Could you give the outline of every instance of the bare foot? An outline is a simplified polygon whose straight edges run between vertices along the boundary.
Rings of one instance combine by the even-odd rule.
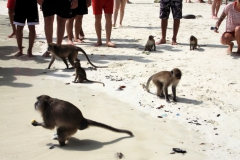
[[[34,57],[32,53],[33,52],[28,50],[27,53],[27,55],[29,58]]]
[[[43,57],[50,57],[50,52],[46,51],[42,56]]]
[[[9,38],[15,38],[15,33],[13,33],[7,36]]]
[[[106,46],[109,47],[114,47],[115,49],[116,45],[110,41],[108,42],[106,42]]]
[[[219,18],[215,16],[212,16],[212,20],[213,19],[217,20]]]
[[[79,38],[81,40],[82,40],[86,37],[84,35],[80,35]]]
[[[80,39],[74,39],[74,42],[80,43],[84,43],[84,41],[83,40],[79,38]]]
[[[234,44],[235,43],[231,42],[227,50],[227,54],[232,54],[232,51]]]
[[[165,44],[166,42],[166,40],[160,39],[157,43],[156,41],[156,45]]]
[[[98,42],[93,46],[97,47],[102,45],[102,42]]]
[[[67,44],[71,45],[75,45],[72,40],[68,40]]]
[[[115,28],[117,26],[115,24],[111,24],[113,25],[111,26]]]
[[[177,45],[179,44],[175,41],[177,40],[172,40],[171,46],[172,45]]]
[[[15,57],[19,57],[23,55],[25,55],[20,51],[18,52],[14,55]]]

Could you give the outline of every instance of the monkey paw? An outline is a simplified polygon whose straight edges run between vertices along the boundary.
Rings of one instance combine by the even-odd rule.
[[[34,120],[34,122],[33,120],[31,124],[34,126],[38,126],[38,122]]]

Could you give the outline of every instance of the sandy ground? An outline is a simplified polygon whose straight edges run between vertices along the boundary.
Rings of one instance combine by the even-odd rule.
[[[0,48],[1,56],[0,81],[1,121],[0,126],[3,130],[0,134],[0,155],[1,159],[62,159],[79,157],[83,159],[115,159],[115,152],[122,152],[126,159],[136,160],[177,159],[223,159],[239,159],[240,152],[238,148],[240,144],[239,107],[240,86],[238,82],[240,71],[239,57],[231,56],[226,53],[227,47],[220,44],[219,39],[225,28],[225,21],[221,24],[218,35],[209,29],[215,25],[216,20],[211,19],[211,8],[210,4],[188,3],[183,3],[183,15],[190,14],[199,15],[198,19],[190,20],[182,19],[177,41],[179,45],[175,46],[171,45],[173,19],[170,14],[169,24],[167,32],[167,44],[157,46],[157,51],[152,52],[148,55],[142,53],[145,44],[149,35],[154,35],[157,42],[161,35],[159,13],[159,4],[149,0],[132,0],[133,4],[126,5],[123,27],[117,27],[112,30],[112,41],[117,44],[117,48],[105,48],[105,31],[103,27],[103,47],[94,47],[96,36],[94,26],[94,17],[90,6],[89,14],[84,16],[83,27],[85,34],[85,43],[78,45],[84,49],[93,63],[100,66],[107,65],[108,68],[92,70],[83,54],[79,53],[81,64],[86,70],[89,79],[105,82],[105,87],[99,84],[73,84],[73,70],[65,70],[65,64],[60,60],[55,61],[50,70],[46,69],[50,59],[41,57],[47,47],[44,32],[42,13],[39,11],[40,23],[37,27],[37,38],[35,44],[34,53],[35,57],[30,59],[25,56],[18,58],[13,57],[17,49],[15,40],[6,38],[10,31],[7,16],[1,16],[1,39]],[[30,121],[34,118],[40,122],[42,116],[34,110],[35,97],[44,94],[68,101],[79,107],[85,117],[117,127],[131,130],[135,136],[131,138],[125,135],[93,127],[84,131],[80,131],[70,138],[66,147],[48,149],[53,144],[58,144],[52,138],[55,131],[48,130],[32,126]],[[162,70],[170,70],[176,67],[182,70],[183,75],[177,89],[178,103],[168,103],[157,97],[154,85],[150,88],[151,93],[146,92],[142,87],[151,75]],[[191,35],[197,36],[200,48],[194,51],[189,51],[189,39]],[[188,154],[170,154],[174,146],[186,150]],[[6,1],[0,1],[0,15],[7,15]],[[122,91],[118,91],[119,86],[127,86]],[[24,46],[27,47],[27,38],[24,38]],[[220,14],[225,4],[220,7],[219,16]],[[161,104],[163,108],[157,109]]]

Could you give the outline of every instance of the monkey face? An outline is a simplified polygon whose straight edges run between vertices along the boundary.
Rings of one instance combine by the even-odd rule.
[[[37,98],[37,103],[36,101],[34,107],[35,105],[35,110],[37,110],[42,111],[43,107],[48,105],[46,105],[46,104],[50,98],[50,97],[46,95],[42,95],[38,97]]]
[[[175,78],[180,80],[182,75],[181,71],[177,68],[174,68],[171,72],[172,76]]]
[[[150,35],[149,38],[149,40],[153,40],[154,38],[154,36]]]

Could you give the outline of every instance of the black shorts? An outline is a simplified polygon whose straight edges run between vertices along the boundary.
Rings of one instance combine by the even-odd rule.
[[[14,22],[13,22],[15,25],[24,26],[27,19],[27,24],[30,25],[34,25],[39,24],[39,20],[38,9],[37,0],[25,0],[23,4],[23,1],[21,0],[16,0],[15,5],[15,11],[14,18]]]
[[[181,19],[182,17],[182,0],[160,0],[160,19],[167,19],[169,18],[170,10],[171,9],[173,17],[173,19]]]
[[[57,15],[61,17],[62,18],[71,18],[72,16],[72,10],[70,4],[71,6],[71,0],[44,0],[43,5],[42,3],[42,8],[43,16],[46,17],[51,16],[56,14]]]
[[[77,15],[81,15],[88,14],[87,0],[78,0],[78,7],[75,9],[73,9],[73,17],[75,17]]]

